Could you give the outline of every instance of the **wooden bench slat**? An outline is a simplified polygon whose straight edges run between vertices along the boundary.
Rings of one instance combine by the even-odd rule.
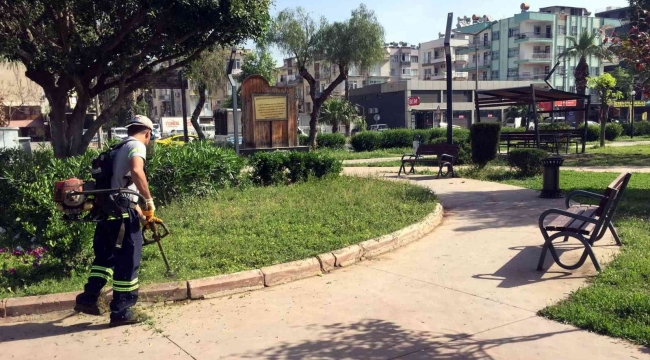
[[[595,227],[595,224],[583,221],[562,215],[559,215],[550,221],[545,228],[550,231],[567,231],[579,233],[588,236]],[[573,206],[566,211],[585,217],[594,218],[596,213],[599,208],[598,206],[588,206],[581,205],[577,206]]]

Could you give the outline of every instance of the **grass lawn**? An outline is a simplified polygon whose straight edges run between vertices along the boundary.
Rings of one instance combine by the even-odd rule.
[[[397,157],[413,152],[413,148],[393,148],[391,149],[385,149],[372,151],[362,152],[357,152],[349,150],[339,150],[321,149],[315,150],[319,152],[328,154],[334,157],[339,160],[347,160],[370,159],[378,158]]]
[[[569,158],[564,162],[564,166],[650,166],[650,145],[636,145],[632,146],[617,147],[607,146],[603,148],[599,147],[592,147],[586,149],[589,156],[574,158]]]
[[[631,180],[619,206],[615,221],[624,244],[619,255],[607,266],[601,274],[590,281],[589,285],[574,292],[566,299],[541,311],[542,316],[602,334],[626,339],[650,347],[650,221],[650,174],[641,174],[637,173],[632,175]],[[615,173],[585,173],[563,170],[560,177],[562,189],[566,191],[581,189],[600,193],[619,174]],[[513,172],[500,169],[488,169],[480,173],[466,171],[463,175],[486,180],[497,181],[533,189],[540,189],[542,183],[541,176],[530,178],[518,178]]]
[[[164,241],[165,249],[178,281],[241,271],[301,259],[354,244],[398,230],[422,219],[434,209],[437,198],[427,189],[409,184],[356,177],[342,177],[290,186],[234,189],[221,192],[217,198],[178,203],[159,209],[156,214],[166,221],[171,233]],[[51,278],[13,288],[11,293],[0,285],[0,298],[81,290],[87,274],[81,273],[67,278]],[[139,278],[143,284],[170,281],[165,275],[165,269],[156,245],[145,247]],[[0,270],[7,259],[8,254],[0,254]]]

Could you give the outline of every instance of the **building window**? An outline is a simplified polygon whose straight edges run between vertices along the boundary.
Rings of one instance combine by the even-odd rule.
[[[437,49],[435,50],[434,51],[434,59],[438,59],[442,58],[442,55],[444,52]]]
[[[517,77],[518,75],[518,68],[508,68],[508,78]]]
[[[558,67],[557,72],[558,70],[558,74],[562,76],[566,75],[566,67],[562,66],[563,67]]]
[[[558,25],[558,35],[566,35],[566,25]]]
[[[570,86],[569,88],[569,92],[574,93],[576,92],[576,90],[575,86]]]
[[[511,38],[518,38],[520,33],[520,31],[518,27],[516,28],[509,28],[508,33],[508,37]]]
[[[349,89],[357,89],[358,86],[357,81],[349,81]]]
[[[598,67],[591,67],[590,70],[590,76],[598,76],[601,74],[599,74],[600,72]]]
[[[499,78],[499,71],[497,70],[492,70],[491,77],[492,80],[498,80]]]
[[[500,58],[500,53],[497,49],[497,51],[493,51],[492,54],[492,60],[499,60]]]
[[[416,76],[418,75],[418,69],[411,69],[411,75]]]
[[[391,69],[390,74],[392,76],[396,76],[396,71],[395,69]]]
[[[577,26],[571,26],[571,34],[572,36],[576,36],[577,34]]]
[[[417,56],[411,56],[411,62],[414,63],[418,63],[419,57]]]
[[[586,33],[587,31],[587,27],[583,27],[582,30],[583,33]]]
[[[390,58],[392,58],[392,62],[397,63],[399,62],[399,55],[394,55]]]
[[[519,57],[519,49],[518,47],[516,48],[509,48],[508,51],[508,57],[511,58]]]
[[[404,62],[411,62],[411,58],[410,54],[402,54],[401,57],[401,61]]]
[[[475,73],[472,73],[471,75],[471,79],[472,81],[476,81],[477,77]]]
[[[500,32],[496,31],[494,32],[492,32],[492,40],[495,41],[500,40]]]
[[[557,53],[558,55],[563,53],[565,51],[566,47],[564,46],[558,46],[557,49]]]
[[[293,75],[293,69],[288,69],[288,74],[289,76]]]
[[[424,62],[422,63],[426,64],[430,63],[431,57],[431,52],[425,52],[424,55]]]

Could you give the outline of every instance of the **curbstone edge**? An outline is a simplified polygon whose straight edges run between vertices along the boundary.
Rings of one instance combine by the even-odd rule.
[[[365,241],[360,243],[359,245],[363,250],[363,254],[361,258],[363,260],[372,258],[390,251],[398,247],[398,238],[394,234],[390,234],[378,238]]]
[[[264,276],[264,286],[271,286],[278,285],[297,280],[321,274],[321,268],[320,263],[316,257],[285,263],[262,268],[261,271]]]
[[[152,284],[142,288],[139,291],[139,296],[142,302],[155,302],[179,300],[183,300],[188,299],[188,281],[183,281],[181,282],[173,282],[157,284]]]
[[[50,295],[33,296],[5,299],[3,302],[2,311],[6,317],[11,317],[24,315],[41,314],[58,311],[69,310],[73,309],[76,301],[77,292],[68,292],[70,293],[48,294]]]
[[[326,254],[321,254],[316,256],[321,266],[321,270],[326,273],[328,273],[335,268],[336,259],[334,255],[331,253],[324,253]]]
[[[260,289],[264,287],[264,276],[260,270],[256,269],[255,270],[245,271],[236,273],[198,279],[188,281],[188,289],[190,299],[204,299],[225,296],[237,293]]]
[[[353,245],[351,246],[337,250],[332,253],[336,260],[335,265],[337,267],[346,267],[354,264],[355,263],[360,261],[362,254],[362,248],[358,245]]]
[[[6,307],[5,309],[7,299],[0,299],[0,318],[5,318],[6,316]]]

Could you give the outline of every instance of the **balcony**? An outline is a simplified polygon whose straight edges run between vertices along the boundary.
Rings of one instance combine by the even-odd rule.
[[[476,71],[477,67],[477,63],[475,62],[470,62],[456,68],[457,71],[465,72],[470,71]],[[483,69],[490,68],[491,66],[491,60],[486,60],[488,61],[479,61],[478,64],[478,70]]]
[[[553,42],[553,34],[544,32],[527,32],[523,33],[520,33],[515,40],[516,43],[532,41],[530,42]]]
[[[467,55],[455,55],[454,60],[454,62],[468,62],[469,60],[469,56]]]
[[[513,76],[509,75],[507,80],[514,81],[544,81],[544,80],[548,74],[549,73],[537,73],[523,72],[521,73]]]
[[[300,75],[296,74],[292,74],[294,75],[282,75],[280,81],[276,83],[276,86],[290,86],[302,83],[303,79]]]
[[[456,49],[456,53],[460,55],[467,54],[471,53],[477,50],[489,50],[491,47],[491,41],[489,40],[480,40],[480,41],[469,43],[471,44],[459,46]]]
[[[553,58],[551,53],[538,53],[532,52],[534,53],[520,53],[519,58],[516,62],[521,63],[548,63],[552,62]]]
[[[446,79],[446,72],[444,71],[439,71],[441,72],[430,74],[425,74],[424,79],[425,80],[431,80],[435,81],[444,80]],[[452,78],[455,79],[466,79],[469,77],[469,73],[465,72],[452,71]]]
[[[428,65],[437,64],[441,63],[445,61],[445,57],[444,55],[440,55],[432,58],[427,61],[428,62],[423,62],[422,65]]]

